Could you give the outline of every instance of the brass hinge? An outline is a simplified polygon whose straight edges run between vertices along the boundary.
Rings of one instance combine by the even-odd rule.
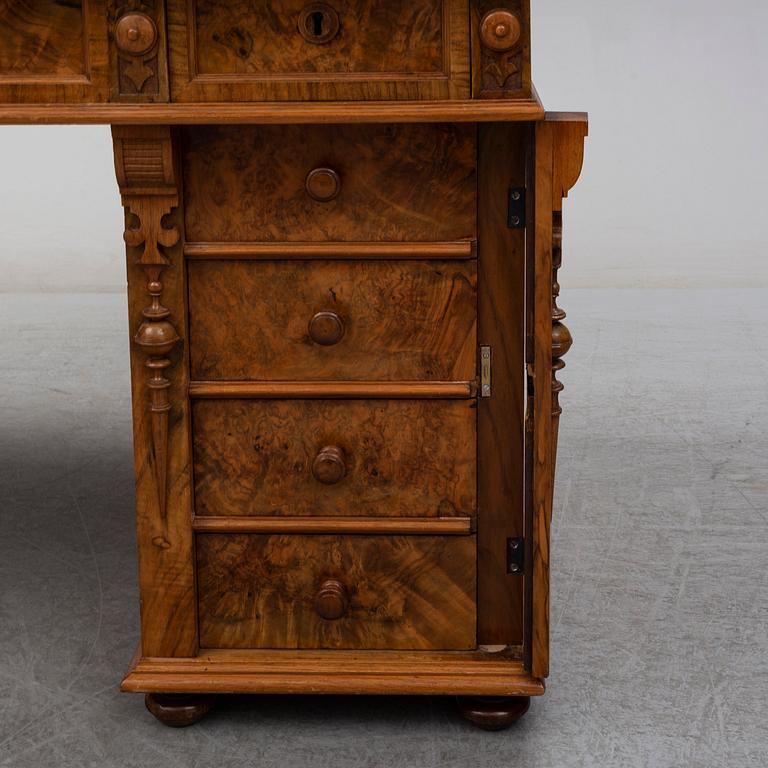
[[[489,398],[491,395],[491,370],[492,354],[490,346],[481,346],[480,351],[480,368],[481,372],[480,391],[481,398]]]
[[[523,538],[507,538],[507,573],[510,575],[523,575],[525,562],[525,547]]]
[[[508,202],[508,227],[512,229],[525,229],[527,224],[526,219],[526,189],[523,187],[513,187],[509,189]]]

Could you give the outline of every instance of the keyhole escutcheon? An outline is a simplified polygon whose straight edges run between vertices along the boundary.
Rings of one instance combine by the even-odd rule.
[[[298,30],[304,39],[313,44],[324,44],[329,42],[338,34],[340,27],[340,21],[337,11],[326,3],[314,2],[304,7],[300,14],[298,24]]]

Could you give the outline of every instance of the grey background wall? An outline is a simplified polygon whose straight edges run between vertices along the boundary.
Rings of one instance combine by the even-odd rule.
[[[566,209],[567,259],[562,278],[565,287],[768,287],[768,231],[763,210],[768,176],[768,5],[761,0],[649,0],[639,3],[616,0],[533,0],[534,78],[546,106],[560,110],[589,109],[592,125],[584,174]],[[112,171],[109,132],[105,127],[2,127],[0,131],[0,291],[115,291],[123,289],[124,271],[120,236],[122,218]]]

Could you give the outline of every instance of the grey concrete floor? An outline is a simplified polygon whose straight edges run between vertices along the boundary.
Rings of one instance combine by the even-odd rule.
[[[131,446],[124,300],[117,295],[0,296],[0,766],[26,767],[153,766],[195,768],[349,766],[566,768],[572,766],[739,768],[768,765],[768,333],[768,293],[757,291],[565,291],[563,298],[577,343],[568,358],[553,539],[553,671],[547,694],[514,729],[497,735],[477,731],[459,720],[449,699],[231,698],[199,726],[181,731],[166,729],[144,711],[141,697],[120,694],[116,687],[137,642],[138,621],[132,507]]]

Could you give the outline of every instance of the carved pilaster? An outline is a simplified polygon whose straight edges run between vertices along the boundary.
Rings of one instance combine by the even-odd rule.
[[[128,300],[132,346],[131,351],[137,528],[142,616],[142,653],[146,656],[191,656],[197,650],[191,505],[190,409],[187,396],[188,378],[186,335],[186,291],[182,249],[183,223],[175,148],[176,133],[166,126],[114,126],[113,133],[115,168],[125,214],[124,238],[127,248]]]
[[[530,55],[530,19],[529,0],[473,0],[472,13],[473,96],[483,98],[528,98],[531,94]]]
[[[164,373],[172,364],[169,356],[180,339],[175,327],[167,320],[171,312],[160,303],[163,287],[161,280],[162,267],[146,267],[149,280],[147,288],[152,300],[152,304],[143,310],[144,320],[133,339],[147,357],[145,364],[149,374],[146,385],[149,392],[149,409],[151,421],[152,443],[154,462],[154,474],[158,497],[158,507],[161,520],[165,520],[167,507],[168,423],[171,404],[168,393],[171,383]]]
[[[125,101],[163,101],[168,99],[168,77],[165,38],[165,6],[163,0],[108,0],[108,17],[110,34],[111,92],[112,100]]]
[[[558,305],[560,290],[558,279],[558,272],[562,265],[562,215],[561,211],[554,211],[553,216],[552,259],[552,417],[552,455],[553,467],[556,463],[559,426],[559,420],[562,410],[559,399],[559,395],[565,387],[557,378],[558,373],[564,369],[566,364],[562,359],[571,348],[573,341],[570,331],[562,322],[566,317],[566,313]]]
[[[168,391],[171,385],[165,371],[173,364],[169,356],[180,339],[177,330],[170,321],[171,311],[162,304],[163,286],[162,280],[163,272],[171,263],[164,250],[174,247],[180,240],[179,228],[165,222],[178,203],[170,133],[168,129],[134,129],[125,131],[115,128],[115,154],[117,174],[127,221],[124,238],[134,263],[142,267],[146,274],[149,305],[142,310],[143,321],[135,333],[134,341],[146,357],[148,403],[151,425],[153,466],[160,518],[165,520],[167,505],[168,423],[171,406]]]

